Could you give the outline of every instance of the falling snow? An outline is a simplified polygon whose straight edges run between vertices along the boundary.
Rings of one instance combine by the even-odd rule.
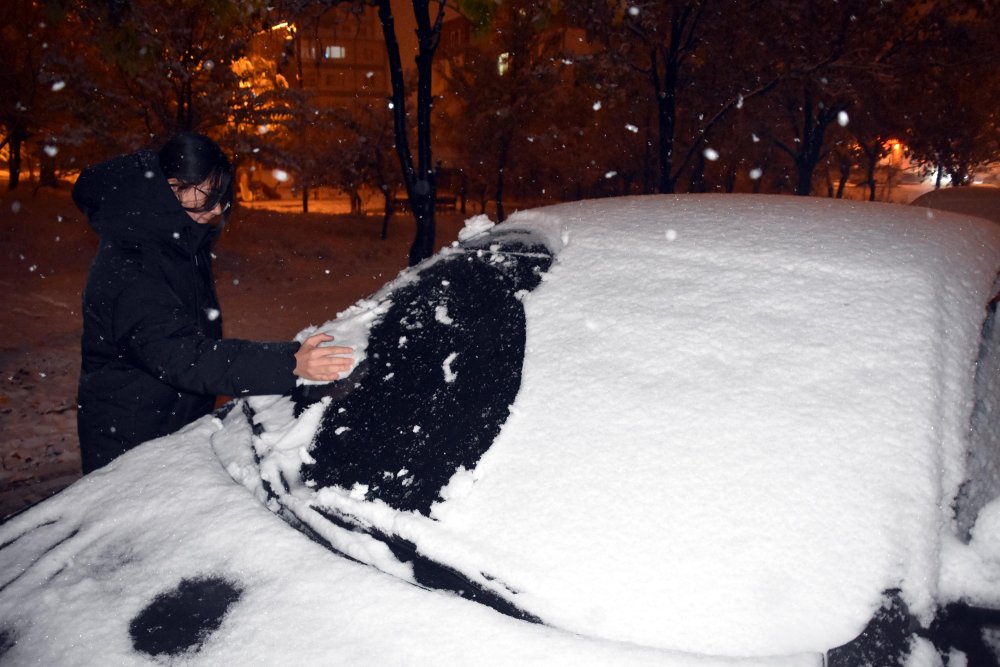
[[[65,629],[99,618],[122,604],[136,608],[167,584],[178,564],[199,571],[219,563],[255,585],[255,594],[244,599],[238,615],[226,620],[225,631],[243,642],[208,642],[201,653],[185,657],[193,664],[216,664],[236,664],[252,651],[261,660],[289,658],[280,652],[293,649],[295,658],[323,660],[322,651],[370,649],[387,664],[403,655],[416,655],[415,664],[438,664],[450,658],[456,665],[473,650],[489,650],[483,664],[501,664],[515,652],[523,664],[545,664],[544,656],[556,656],[574,664],[704,664],[642,650],[630,644],[592,641],[547,626],[523,625],[450,595],[431,594],[344,559],[335,558],[251,502],[243,488],[234,486],[206,443],[216,435],[217,426],[208,420],[191,431],[139,449],[104,481],[116,480],[113,490],[98,476],[79,484],[66,496],[33,512],[52,511],[53,518],[85,518],[95,500],[112,498],[121,512],[117,533],[113,522],[98,527],[136,551],[114,574],[114,592],[101,588],[112,580],[93,576],[98,566],[108,565],[93,554],[67,562],[67,570],[53,579],[52,594],[65,594],[60,605],[47,604],[41,595],[23,597],[24,616],[38,619],[37,625],[25,624],[23,647],[29,639],[53,655],[81,649],[78,637]],[[442,495],[456,510],[473,501],[478,482],[472,472],[460,467]],[[178,545],[191,548],[186,561],[183,550],[148,550],[137,516],[144,518],[149,536],[168,526]],[[697,252],[697,237],[707,226],[682,222],[684,241],[669,248],[669,252]],[[274,319],[271,293],[252,302],[260,306],[256,329]],[[53,322],[79,317],[64,310],[41,308],[38,316]],[[126,647],[114,643],[102,648],[124,664],[131,659]],[[524,426],[543,420],[545,413],[522,409],[516,417]],[[740,306],[727,313],[714,313],[711,321],[745,312],[745,298],[756,299],[757,294],[739,295]],[[300,628],[317,642],[288,641],[287,627]],[[541,290],[529,304],[529,316],[537,316],[546,306]],[[767,580],[772,587],[762,591],[768,604],[781,604],[772,593],[784,574],[774,571],[779,580]],[[614,341],[624,322],[606,321],[607,339]],[[704,604],[692,608],[711,622],[717,610]],[[179,497],[175,491],[187,482],[202,493]],[[285,318],[305,325],[311,316],[298,311]],[[369,488],[357,487],[350,489],[351,498],[361,502]],[[683,307],[686,294],[671,294],[671,308]],[[677,229],[669,228],[657,239],[677,240]],[[587,247],[584,235],[566,254]],[[304,275],[316,275],[315,265],[299,267]],[[758,239],[748,234],[748,247],[759,248]],[[70,549],[81,541],[70,537],[62,548]],[[8,595],[31,578],[25,577],[7,590]],[[150,470],[167,483],[151,484]],[[622,499],[611,499],[618,509],[629,509]],[[232,246],[223,246],[223,261],[232,254]],[[62,300],[73,303],[76,294],[68,291]],[[280,291],[289,302],[295,299],[287,288]],[[146,557],[145,565],[167,565],[160,570],[140,566]],[[751,177],[761,178],[762,169],[750,170]],[[535,357],[539,364],[550,364],[540,353]],[[828,245],[849,242],[834,236]],[[569,231],[555,235],[569,243]],[[11,201],[11,211],[21,211],[20,204]],[[444,365],[446,371],[455,360],[452,354]],[[330,637],[329,627],[339,628],[336,637]],[[53,235],[46,232],[43,239],[48,246]],[[226,523],[231,511],[239,521]],[[723,549],[718,552],[720,559],[731,556]],[[541,383],[544,378],[532,377],[527,382]],[[262,247],[269,248],[275,243],[270,238]],[[48,373],[47,384],[58,380]],[[14,425],[5,421],[5,434]],[[329,604],[331,598],[347,604]],[[51,227],[55,217],[43,221]],[[399,470],[401,480],[410,473]],[[559,275],[552,288],[559,289]],[[4,368],[7,381],[14,379]],[[341,307],[326,305],[328,311]],[[719,386],[721,396],[728,388]],[[26,201],[29,212],[34,203]]]
[[[440,305],[435,308],[435,320],[450,327],[454,322],[448,313],[447,306],[443,305]]]
[[[458,356],[458,352],[452,352],[444,361],[442,367],[446,384],[447,383],[453,383],[457,378],[457,372],[453,371],[452,364]]]

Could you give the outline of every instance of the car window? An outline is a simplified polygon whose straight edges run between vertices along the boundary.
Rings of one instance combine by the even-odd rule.
[[[391,305],[370,330],[366,358],[344,382],[302,387],[294,398],[300,408],[325,396],[330,398],[309,452],[313,461],[302,466],[302,479],[315,488],[338,486],[364,494],[366,499],[379,499],[400,510],[416,510],[427,515],[439,492],[460,466],[471,470],[498,434],[520,387],[525,341],[525,314],[519,298],[536,286],[552,261],[551,252],[528,233],[509,232],[488,234],[447,254],[421,271],[417,280],[402,285],[386,296]]]
[[[956,500],[956,517],[960,534],[966,540],[980,510],[992,500],[1000,495],[1000,325],[997,321],[997,305],[1000,298],[1000,289],[987,307],[987,316],[982,329],[981,345],[976,367],[975,384],[975,399],[970,428],[971,441],[966,466],[969,475]]]

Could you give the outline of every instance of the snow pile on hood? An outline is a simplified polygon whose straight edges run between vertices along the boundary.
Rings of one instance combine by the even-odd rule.
[[[209,416],[176,434],[145,444],[38,506],[0,525],[0,660],[5,666],[50,665],[81,667],[112,664],[127,667],[176,663],[190,666],[311,664],[418,665],[552,665],[554,661],[586,667],[617,665],[685,667],[738,667],[747,663],[701,658],[584,638],[547,627],[520,622],[450,594],[426,591],[369,567],[333,555],[250,498],[243,487],[234,484],[206,444],[213,435],[248,439],[248,427],[241,415],[233,411],[224,426]],[[130,635],[131,624],[155,598],[175,589],[180,581],[208,577],[224,579],[241,592],[215,632],[203,637],[197,646],[179,655],[154,655],[136,650]],[[775,660],[774,667],[819,667],[815,655]]]

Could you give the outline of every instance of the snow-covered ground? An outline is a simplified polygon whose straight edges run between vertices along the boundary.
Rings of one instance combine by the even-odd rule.
[[[80,478],[80,466],[76,427],[75,391],[78,378],[81,294],[97,240],[69,197],[69,186],[33,192],[29,185],[8,193],[5,182],[0,182],[0,289],[4,299],[0,322],[0,518],[37,502]],[[335,214],[338,202],[311,202],[312,214],[240,208],[225,233],[217,250],[216,279],[224,315],[226,336],[265,340],[290,340],[303,326],[325,322],[354,301],[378,288],[405,267],[414,224],[408,213],[394,216],[387,241],[378,240],[382,216],[355,218]],[[457,214],[439,215],[438,246],[454,241],[462,221]]]

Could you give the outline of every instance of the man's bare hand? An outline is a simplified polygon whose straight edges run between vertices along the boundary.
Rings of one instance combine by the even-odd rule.
[[[299,350],[295,353],[296,363],[294,371],[295,375],[311,381],[326,382],[334,381],[346,375],[354,366],[353,349],[349,347],[330,346],[320,347],[320,344],[335,340],[331,335],[320,333],[311,336],[302,343]]]

